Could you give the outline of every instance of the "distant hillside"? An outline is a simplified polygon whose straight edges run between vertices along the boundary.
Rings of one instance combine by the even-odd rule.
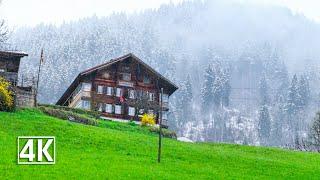
[[[187,136],[195,141],[205,141],[226,142],[255,145],[262,144],[276,146],[292,145],[308,134],[309,126],[316,112],[319,108],[320,58],[319,44],[320,40],[320,25],[299,14],[294,14],[287,8],[275,6],[265,6],[247,3],[236,3],[232,1],[218,0],[201,0],[197,1],[187,1],[178,5],[170,4],[161,6],[159,9],[130,14],[117,13],[106,17],[90,17],[58,26],[43,24],[30,28],[22,28],[15,30],[10,39],[13,47],[26,52],[30,55],[22,60],[20,76],[32,78],[37,71],[41,48],[44,48],[45,61],[40,80],[39,103],[55,103],[60,97],[77,75],[81,71],[125,54],[131,52],[178,85],[179,89],[170,99],[169,127],[178,132],[179,136]],[[291,99],[297,99],[303,96],[289,97],[290,89],[296,89],[297,84],[291,84],[294,73],[307,92],[304,107],[297,110],[288,110],[288,106],[297,107],[302,107],[298,104],[292,104]],[[263,140],[259,139],[258,129],[266,129],[258,127],[263,113],[268,115],[266,119],[270,124],[265,132],[270,132],[270,138]],[[261,102],[264,97],[269,100],[262,113]],[[214,74],[207,74],[206,69],[215,68]],[[289,112],[300,110],[293,117]],[[263,89],[260,85],[263,78],[265,83]],[[208,76],[213,82],[206,84]]]
[[[14,113],[8,113],[0,112],[0,145],[1,149],[0,162],[0,179],[29,179],[30,177],[52,179],[60,178],[89,179],[99,178],[122,179],[206,179],[218,178],[225,179],[245,178],[250,179],[271,178],[320,179],[320,154],[297,152],[268,148],[251,147],[236,145],[201,143],[184,143],[165,138],[163,144],[163,156],[161,164],[156,163],[157,151],[157,136],[152,134],[137,130],[128,128],[97,127],[73,123],[46,116],[37,110],[20,110]],[[39,165],[35,166],[17,165],[16,160],[16,138],[23,135],[28,136],[34,135],[41,136],[50,135],[56,137],[57,160],[55,165]]]

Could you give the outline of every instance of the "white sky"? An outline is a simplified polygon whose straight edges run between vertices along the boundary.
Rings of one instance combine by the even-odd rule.
[[[2,4],[0,7],[0,15],[6,19],[10,26],[22,26],[26,25],[31,26],[38,24],[42,22],[59,24],[65,21],[75,20],[81,18],[91,16],[95,14],[98,16],[106,16],[115,11],[117,12],[122,11],[130,13],[148,8],[157,8],[164,3],[178,3],[184,0],[3,0]],[[307,17],[320,23],[320,0],[231,0],[233,1],[248,2],[262,4],[268,4],[284,6],[288,7],[295,12],[303,13]]]

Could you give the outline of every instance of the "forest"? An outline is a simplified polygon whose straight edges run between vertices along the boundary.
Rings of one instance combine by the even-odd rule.
[[[320,82],[319,59],[320,25],[301,15],[292,13],[288,8],[226,2],[219,0],[210,1],[187,1],[177,5],[171,4],[163,5],[158,9],[151,9],[132,14],[115,13],[107,17],[94,16],[58,25],[40,24],[34,27],[21,27],[11,32],[6,49],[18,49],[26,52],[30,55],[23,60],[20,71],[21,77],[36,77],[41,50],[43,47],[45,59],[39,84],[39,103],[55,103],[77,75],[81,71],[128,53],[133,53],[179,86],[179,90],[170,97],[170,128],[176,131],[178,135],[197,141],[228,142],[242,144],[287,147],[294,147],[308,141],[313,120],[320,105],[320,92],[318,86]]]

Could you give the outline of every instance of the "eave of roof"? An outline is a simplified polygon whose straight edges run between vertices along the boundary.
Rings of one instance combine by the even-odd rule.
[[[16,51],[4,51],[0,50],[0,55],[9,56],[23,57],[28,56],[28,54],[24,52]]]

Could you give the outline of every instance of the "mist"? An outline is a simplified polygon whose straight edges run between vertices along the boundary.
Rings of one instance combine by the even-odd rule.
[[[28,52],[29,57],[23,59],[20,72],[23,77],[35,77],[37,71],[41,48],[45,50],[45,62],[41,76],[39,93],[40,103],[55,103],[77,75],[81,71],[127,53],[132,52],[179,86],[179,90],[170,98],[170,128],[176,131],[179,136],[187,137],[195,141],[210,141],[257,145],[290,146],[300,139],[307,138],[311,121],[319,109],[319,90],[317,86],[320,81],[319,69],[320,25],[305,17],[282,7],[212,0],[204,1],[184,2],[180,4],[162,5],[158,10],[148,10],[128,15],[124,13],[115,13],[107,17],[90,17],[56,26],[41,24],[31,28],[19,28],[10,36],[10,47]],[[300,88],[308,91],[308,97],[292,102]]]

